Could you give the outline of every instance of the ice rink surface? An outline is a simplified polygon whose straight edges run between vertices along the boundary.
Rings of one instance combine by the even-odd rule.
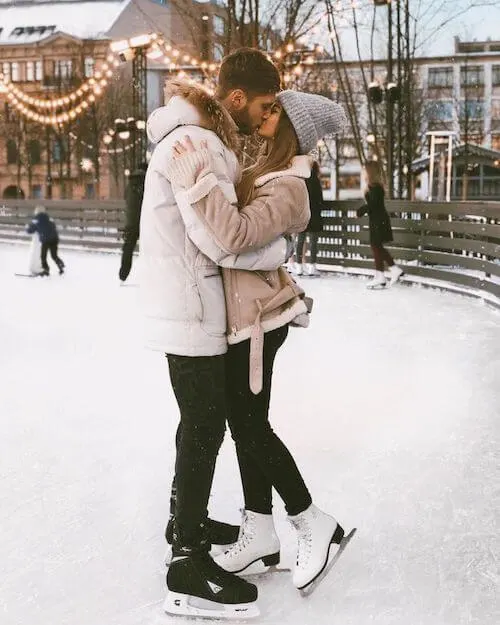
[[[276,362],[271,418],[275,427],[295,455],[317,505],[335,515],[348,530],[357,525],[358,533],[331,574],[310,599],[301,599],[286,573],[259,580],[260,623],[280,625],[498,625],[500,621],[499,433],[500,427],[500,313],[480,302],[454,294],[403,285],[381,292],[367,292],[364,279],[331,276],[301,281],[315,301],[310,329],[293,329]],[[67,274],[33,279],[13,276],[27,268],[28,247],[0,244],[0,622],[4,625],[158,625],[185,622],[161,613],[165,584],[162,562],[173,464],[173,440],[178,417],[164,356],[143,349],[136,289],[118,285],[118,256],[61,250]],[[232,442],[227,436],[218,462],[210,508],[213,517],[239,523],[242,499]],[[275,518],[282,545],[282,563],[293,564],[294,538],[281,503],[276,496]]]

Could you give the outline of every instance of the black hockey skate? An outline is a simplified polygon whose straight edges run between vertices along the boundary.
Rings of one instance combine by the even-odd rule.
[[[213,545],[228,545],[234,543],[238,540],[239,532],[239,526],[229,524],[208,518],[206,522],[207,536],[207,542]],[[170,546],[173,542],[174,522],[176,517],[170,517],[165,533],[166,540]]]
[[[185,555],[175,555],[170,565],[167,575],[168,594],[164,604],[164,611],[169,614],[211,619],[249,619],[259,616],[259,610],[256,602],[258,594],[256,586],[220,568],[206,552],[197,552]]]

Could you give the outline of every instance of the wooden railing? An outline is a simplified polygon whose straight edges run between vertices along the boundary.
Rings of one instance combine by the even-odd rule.
[[[500,300],[500,203],[488,202],[471,203],[467,202],[437,203],[395,201],[387,201],[387,207],[390,212],[395,241],[387,246],[394,258],[404,264],[406,274],[424,279],[438,280],[492,295]],[[121,245],[125,206],[123,201],[53,201],[43,200],[44,204],[58,225],[62,244],[95,249],[118,249]],[[343,202],[328,202],[324,217],[324,231],[319,238],[319,263],[345,269],[373,270],[373,263],[369,241],[368,218],[358,219],[355,212],[363,200],[352,200]],[[34,207],[41,201],[31,200],[6,200],[0,203],[0,240],[29,239],[24,228],[32,217]]]
[[[387,247],[393,256],[404,264],[406,274],[446,282],[491,294],[500,299],[500,203],[486,202],[429,203],[395,200],[387,202],[387,208],[390,212],[394,239]],[[369,241],[368,218],[358,219],[355,211],[362,203],[361,199],[342,202],[329,202],[324,221],[325,232],[320,235],[318,262],[339,267],[349,268],[374,269]]]
[[[55,200],[0,200],[0,239],[8,240],[17,239],[27,239],[31,238],[25,231],[26,226],[33,217],[34,208],[39,204],[43,204],[58,226],[61,243],[65,245],[103,249],[115,249],[121,246],[121,235],[125,222],[125,201]]]

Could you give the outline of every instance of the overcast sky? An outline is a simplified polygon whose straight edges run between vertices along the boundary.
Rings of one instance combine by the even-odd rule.
[[[421,43],[417,55],[434,56],[452,54],[454,50],[454,37],[458,36],[462,40],[485,40],[489,38],[500,41],[500,1],[489,0],[489,7],[470,7],[472,0],[410,0],[410,10],[412,15],[420,17],[416,20],[418,36]],[[363,56],[370,57],[370,35],[373,13],[373,0],[357,0],[357,22],[361,22],[362,44]],[[352,12],[349,0],[339,1],[346,7],[344,26],[340,29],[345,58],[354,58],[356,54],[352,23]],[[376,17],[376,35],[374,41],[374,56],[380,58],[386,56],[387,11],[386,7],[378,7]],[[328,33],[323,22],[319,32],[311,36],[311,40],[317,37],[324,41],[328,41]],[[338,26],[342,22],[342,18],[337,18]],[[441,11],[436,13],[436,7],[441,7]],[[466,13],[462,13],[463,9],[468,9]],[[441,27],[442,22],[447,23]]]

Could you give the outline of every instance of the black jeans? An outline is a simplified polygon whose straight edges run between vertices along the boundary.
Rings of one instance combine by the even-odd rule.
[[[139,237],[139,230],[126,229],[124,233],[124,243],[122,249],[121,265],[119,272],[119,276],[122,281],[126,280],[130,272],[132,265],[133,254]]]
[[[273,367],[276,353],[286,339],[288,332],[288,325],[264,334],[263,361],[263,390],[255,396],[249,388],[249,370],[250,340],[229,346],[226,358],[226,384],[228,403],[228,420],[232,435],[235,442],[242,482],[246,509],[263,514],[270,514],[272,510],[272,486],[276,489],[283,500],[288,514],[295,515],[307,509],[312,502],[309,492],[290,452],[271,427],[268,418]]]
[[[318,244],[318,232],[303,232],[298,234],[297,238],[296,259],[296,263],[302,263],[304,258],[303,252],[306,235],[309,235],[310,248],[310,263],[315,264],[317,260]]]
[[[50,254],[53,260],[56,264],[60,271],[64,268],[64,264],[58,255],[58,240],[42,243],[41,248],[41,261],[42,267],[44,271],[49,272],[49,267],[47,261],[47,254],[50,250]]]
[[[206,521],[208,501],[212,484],[216,460],[224,436],[227,413],[225,391],[225,356],[197,357],[190,357],[167,354],[171,381],[180,411],[180,425],[176,436],[177,449],[175,473],[176,500],[175,504],[176,532],[174,539],[174,550],[185,547],[195,550],[204,549],[205,531],[203,525]]]

